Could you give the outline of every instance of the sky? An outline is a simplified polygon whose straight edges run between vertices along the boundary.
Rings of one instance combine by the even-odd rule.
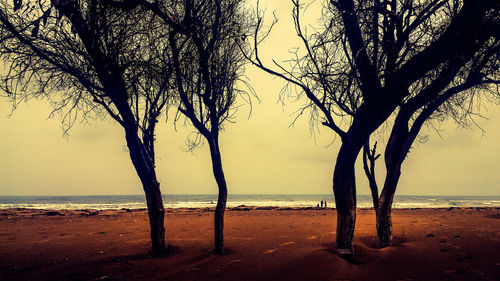
[[[143,194],[141,185],[127,152],[123,129],[112,120],[94,120],[87,124],[76,124],[64,137],[59,117],[48,118],[51,110],[47,102],[42,100],[21,104],[12,115],[10,103],[0,98],[0,126],[2,133],[0,140],[0,196],[23,195],[43,196],[72,195],[122,195]],[[312,135],[306,115],[290,127],[300,103],[289,100],[282,106],[278,98],[284,82],[248,65],[245,72],[261,102],[254,100],[250,116],[250,107],[246,104],[239,109],[235,124],[226,124],[220,140],[224,170],[230,194],[333,194],[332,187],[333,170],[340,142],[328,128],[320,128]],[[488,119],[476,119],[485,133],[478,129],[460,129],[451,121],[440,125],[440,134],[424,128],[423,133],[429,134],[429,142],[415,145],[404,164],[397,195],[433,195],[500,196],[500,111],[498,106],[490,106],[482,112]],[[185,139],[193,132],[193,128],[180,122],[174,129],[171,119],[159,121],[157,128],[157,174],[163,194],[216,194],[217,188],[212,172],[209,151],[206,144],[191,152],[186,152]],[[286,1],[269,1],[261,3],[267,10],[268,23],[274,9],[280,20],[261,50],[262,60],[266,62],[286,60],[290,55],[287,51],[299,44],[293,33],[290,4]],[[369,189],[359,160],[357,166],[358,194],[369,194]],[[377,161],[377,174],[380,186],[384,176],[383,158]],[[379,143],[385,143],[387,132],[380,134]],[[313,5],[308,11],[311,21],[315,14]]]

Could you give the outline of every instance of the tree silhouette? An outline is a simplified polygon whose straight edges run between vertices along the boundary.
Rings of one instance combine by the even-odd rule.
[[[168,32],[162,24],[143,13],[126,12],[104,5],[99,0],[80,1],[76,0],[28,1],[14,1],[14,7],[4,1],[0,5],[0,55],[8,67],[7,73],[3,75],[1,87],[15,104],[33,98],[46,98],[52,101],[55,110],[63,113],[63,123],[68,130],[78,117],[110,116],[123,127],[130,157],[144,189],[148,208],[153,254],[159,256],[166,254],[163,202],[155,170],[155,130],[157,121],[170,105],[174,90],[169,87],[174,71],[170,65],[171,55],[163,35]]]
[[[449,116],[463,126],[468,126],[471,115],[475,114],[474,109],[479,107],[483,99],[498,103],[499,97],[498,86],[500,82],[500,72],[498,66],[500,62],[500,44],[498,38],[489,38],[467,58],[465,54],[458,59],[451,60],[438,71],[429,76],[427,80],[414,88],[414,92],[419,92],[419,97],[413,97],[406,100],[399,106],[384,153],[386,172],[384,184],[380,196],[375,176],[375,162],[379,156],[376,152],[376,143],[371,150],[368,141],[363,148],[363,166],[369,181],[376,216],[378,241],[377,246],[381,248],[390,246],[392,241],[392,229],[391,208],[401,171],[401,167],[420,131],[423,125],[435,120],[439,122]],[[492,96],[489,100],[484,96]]]
[[[223,169],[219,140],[219,135],[225,122],[230,121],[236,111],[235,103],[237,96],[244,96],[245,100],[250,101],[251,93],[238,88],[237,82],[246,83],[241,79],[246,60],[240,50],[241,45],[248,33],[243,12],[243,0],[208,1],[200,0],[188,0],[180,2],[172,2],[164,1],[150,2],[142,0],[115,1],[108,0],[106,4],[130,11],[139,7],[151,12],[159,18],[171,30],[168,36],[169,47],[172,51],[172,57],[175,80],[175,86],[179,96],[179,111],[188,118],[199,134],[196,138],[188,143],[190,150],[200,144],[201,140],[200,135],[207,141],[210,150],[213,174],[218,186],[218,198],[214,216],[214,249],[216,254],[224,255],[224,216],[227,198],[227,185]]]
[[[223,170],[219,139],[219,135],[224,123],[233,117],[235,101],[237,96],[246,93],[236,88],[236,84],[242,75],[242,67],[245,60],[238,48],[238,44],[243,30],[241,18],[241,0],[230,0],[226,1],[187,1],[183,15],[179,17],[186,31],[176,30],[170,34],[170,45],[173,51],[175,73],[180,100],[179,110],[188,118],[196,129],[206,140],[209,146],[212,163],[213,174],[218,186],[218,198],[214,216],[214,241],[215,253],[221,255],[225,253],[223,232],[224,224],[224,215],[227,198],[227,185]],[[196,141],[191,145],[197,145]]]
[[[441,95],[443,91],[426,91],[425,87],[442,79],[441,74],[451,82],[458,74],[454,69],[465,64],[493,37],[498,36],[498,1],[484,0],[447,1],[443,0],[405,1],[362,1],[344,0],[323,2],[321,28],[310,34],[306,34],[301,24],[303,6],[296,0],[292,0],[295,30],[303,45],[303,51],[297,51],[288,68],[274,62],[276,70],[264,64],[259,55],[258,46],[270,33],[275,20],[267,30],[263,30],[263,17],[260,13],[256,19],[252,51],[245,52],[248,59],[261,69],[288,82],[288,86],[296,87],[305,98],[306,102],[301,113],[309,110],[312,120],[329,128],[340,137],[342,143],[337,156],[333,178],[333,186],[337,211],[337,247],[341,255],[349,257],[353,255],[352,241],[354,234],[356,215],[356,192],[354,164],[360,151],[369,139],[370,135],[407,101],[424,99],[425,103],[420,108],[432,101],[427,98],[430,92]]]

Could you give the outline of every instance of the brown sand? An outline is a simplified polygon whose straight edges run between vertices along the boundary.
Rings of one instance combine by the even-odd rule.
[[[354,263],[339,258],[334,252],[336,219],[334,210],[257,210],[253,208],[241,208],[226,211],[225,244],[231,252],[225,256],[215,256],[210,254],[212,243],[212,211],[200,209],[183,209],[169,210],[166,218],[168,242],[174,246],[176,251],[174,256],[153,259],[148,255],[149,239],[147,215],[144,210],[131,211],[127,210],[101,211],[97,216],[88,211],[56,211],[14,209],[0,210],[0,280],[288,280],[500,280],[500,208],[425,209],[403,210],[394,210],[394,226],[395,246],[384,249],[375,249],[375,224],[372,210],[358,210],[355,244],[357,259]]]

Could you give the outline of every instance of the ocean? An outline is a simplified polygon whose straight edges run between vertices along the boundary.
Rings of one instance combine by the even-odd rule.
[[[49,209],[59,210],[66,209],[74,210],[79,209],[94,209],[98,210],[115,209],[137,209],[146,208],[145,196],[141,195],[120,195],[116,196],[0,196],[0,209],[16,208]],[[248,206],[266,207],[270,206],[277,207],[314,207],[322,200],[326,200],[329,207],[336,207],[332,195],[310,194],[230,194],[228,198],[227,207]],[[500,207],[500,196],[420,196],[396,195],[392,208],[436,208],[459,207]],[[216,207],[217,195],[213,194],[163,195],[164,204],[166,208],[197,208]],[[358,208],[372,208],[371,195],[358,195]]]

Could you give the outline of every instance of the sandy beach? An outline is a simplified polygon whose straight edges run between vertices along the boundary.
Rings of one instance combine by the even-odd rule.
[[[52,211],[44,210],[12,209],[0,210],[0,274],[2,280],[500,280],[500,208],[406,209],[394,210],[394,246],[386,249],[375,249],[375,223],[373,211],[368,209],[358,210],[355,244],[356,260],[351,263],[335,255],[335,232],[336,222],[335,209],[264,209],[241,207],[226,212],[225,239],[229,254],[225,256],[211,255],[213,228],[212,224],[213,214],[209,209],[169,209],[166,216],[167,240],[174,248],[175,255],[163,258],[151,258],[149,254],[149,229],[146,210],[73,211],[67,210]]]

